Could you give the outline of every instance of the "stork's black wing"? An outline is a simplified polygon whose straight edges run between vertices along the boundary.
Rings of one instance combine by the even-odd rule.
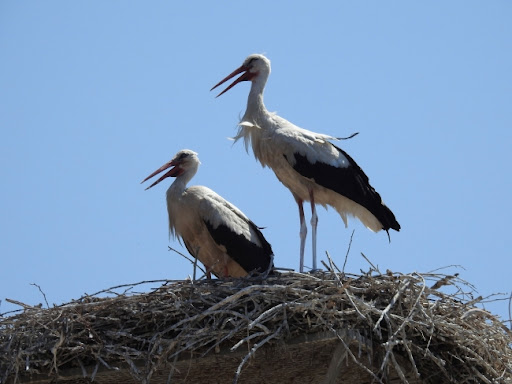
[[[226,225],[220,224],[215,228],[208,220],[203,220],[214,241],[219,245],[225,247],[229,256],[240,265],[243,269],[249,273],[253,271],[264,272],[271,266],[272,260],[272,251],[271,246],[266,240],[261,232],[255,224],[250,221],[248,223],[252,230],[257,236],[262,246],[257,245],[248,239],[242,234],[237,234]]]
[[[326,163],[318,162],[313,163],[305,156],[298,153],[294,153],[295,162],[292,166],[298,173],[307,178],[312,179],[318,184],[343,196],[366,208],[370,212],[382,223],[384,230],[393,229],[399,231],[400,226],[391,210],[383,203],[381,197],[370,184],[367,176],[352,158],[345,152],[341,149],[331,144],[337,150],[348,160],[349,164],[347,167],[337,167]],[[290,160],[286,160],[291,164]]]

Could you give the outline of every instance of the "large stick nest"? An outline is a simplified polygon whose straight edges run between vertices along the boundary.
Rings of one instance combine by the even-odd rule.
[[[93,379],[99,367],[114,369],[122,364],[139,382],[148,382],[156,372],[166,369],[172,374],[173,363],[185,356],[206,356],[226,350],[242,351],[238,369],[233,371],[231,380],[235,383],[261,347],[283,343],[299,335],[332,332],[346,349],[344,358],[362,368],[377,383],[386,383],[389,370],[396,371],[401,382],[407,382],[405,372],[410,372],[423,383],[512,383],[512,337],[510,331],[497,319],[487,312],[474,306],[481,298],[472,298],[472,287],[458,277],[434,273],[425,274],[373,273],[350,275],[330,271],[311,274],[285,273],[262,278],[255,277],[231,280],[169,281],[148,293],[134,293],[130,290],[142,283],[102,291],[98,294],[85,296],[73,302],[47,309],[26,306],[22,313],[0,317],[0,383],[25,381],[29,375],[40,374],[55,378],[65,369],[95,367],[89,377]],[[381,356],[377,363],[350,347],[356,340],[367,340],[372,356]],[[449,290],[453,293],[443,293],[438,289],[443,286]]]

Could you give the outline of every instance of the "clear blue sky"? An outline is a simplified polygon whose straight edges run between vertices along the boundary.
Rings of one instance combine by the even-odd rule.
[[[368,268],[361,251],[383,271],[424,272],[453,264],[462,265],[466,270],[447,269],[474,284],[481,295],[512,291],[510,237],[512,175],[512,2],[506,1],[357,2],[353,1],[288,2],[84,1],[5,1],[0,2],[0,160],[1,164],[0,215],[0,313],[17,308],[5,302],[6,297],[34,305],[44,301],[33,282],[41,286],[50,303],[58,304],[118,284],[156,279],[183,279],[193,272],[188,262],[166,248],[170,245],[186,252],[177,242],[168,240],[165,194],[169,181],[146,192],[139,182],[183,147],[197,151],[203,164],[191,184],[207,185],[235,204],[259,225],[274,248],[277,266],[298,268],[299,227],[297,207],[290,193],[239,144],[233,145],[227,138],[236,134],[236,123],[244,111],[250,84],[242,83],[218,99],[208,90],[252,53],[266,53],[273,65],[265,96],[266,107],[304,128],[337,136],[360,135],[340,145],[359,163],[402,225],[401,233],[392,232],[390,245],[384,233],[374,234],[352,219],[347,230],[334,210],[319,209],[319,254],[327,251],[342,266],[352,229],[355,233],[346,271],[357,273]],[[508,302],[502,301],[487,306],[492,312],[508,319]],[[311,263],[310,237],[305,260]]]

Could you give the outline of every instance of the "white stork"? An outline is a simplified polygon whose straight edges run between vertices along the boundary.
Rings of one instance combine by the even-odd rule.
[[[178,152],[173,159],[154,172],[142,181],[142,183],[168,168],[172,168],[146,189],[150,188],[168,177],[177,177],[166,193],[170,235],[174,237],[180,236],[190,254],[198,259],[205,265],[208,277],[212,273],[219,277],[241,277],[255,271],[261,273],[271,269],[273,256],[271,246],[266,240],[256,225],[243,214],[239,209],[207,187],[201,186],[193,186],[187,188],[187,184],[197,172],[200,162],[196,152],[186,149]]]
[[[270,167],[275,173],[277,177],[292,193],[299,207],[300,223],[300,271],[303,272],[305,239],[307,232],[302,201],[310,201],[312,213],[311,221],[312,231],[313,262],[312,269],[316,270],[316,231],[318,220],[315,205],[332,206],[340,215],[347,227],[347,214],[357,217],[366,227],[375,232],[382,230],[388,232],[390,228],[399,231],[400,226],[391,210],[383,203],[381,197],[369,183],[369,179],[357,164],[346,152],[332,144],[328,140],[338,140],[335,137],[302,129],[274,113],[269,112],[264,105],[263,98],[264,88],[271,71],[270,61],[264,56],[259,54],[252,54],[246,58],[242,65],[214,86],[212,90],[238,74],[242,74],[216,97],[221,95],[241,81],[252,81],[246,111],[239,125],[239,131],[234,140],[244,139],[246,150],[251,142],[255,158],[264,166]]]

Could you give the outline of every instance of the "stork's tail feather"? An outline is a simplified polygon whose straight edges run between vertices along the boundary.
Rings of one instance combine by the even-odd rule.
[[[394,229],[392,230],[400,231],[401,227],[397,220],[396,219],[393,213],[386,205],[382,204],[380,209],[379,216],[377,217],[382,224],[385,231],[389,231],[389,229]]]

